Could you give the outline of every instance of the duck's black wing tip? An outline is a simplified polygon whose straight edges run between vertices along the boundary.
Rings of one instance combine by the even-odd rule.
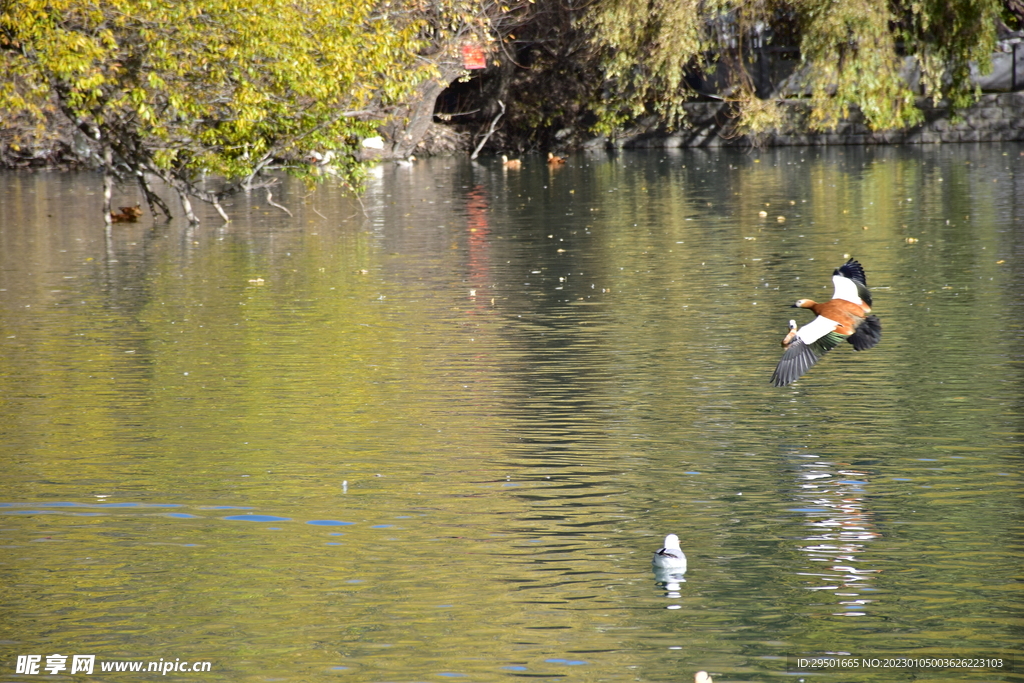
[[[866,275],[862,266],[859,262],[851,258],[843,265],[835,269],[834,274],[848,278],[856,284],[858,295],[868,306],[872,306],[872,299],[866,283]]]
[[[841,275],[861,284],[867,286],[865,273],[862,265],[857,261],[851,258],[845,263],[834,270],[834,275]]]

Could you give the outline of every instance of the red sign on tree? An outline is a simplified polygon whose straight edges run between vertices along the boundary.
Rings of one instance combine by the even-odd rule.
[[[483,47],[475,44],[466,44],[462,46],[463,66],[466,70],[482,69],[486,69],[486,54]]]

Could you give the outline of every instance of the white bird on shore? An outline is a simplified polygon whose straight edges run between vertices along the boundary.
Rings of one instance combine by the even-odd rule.
[[[669,570],[674,574],[682,574],[686,572],[687,568],[687,560],[685,555],[681,549],[678,537],[674,534],[670,534],[665,537],[664,547],[660,549],[654,554],[652,562],[655,568]]]

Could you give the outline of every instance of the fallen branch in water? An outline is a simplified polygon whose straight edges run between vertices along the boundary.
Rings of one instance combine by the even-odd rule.
[[[266,197],[268,204],[282,210],[286,213],[291,217],[293,217],[292,212],[284,206],[273,201],[270,187],[269,186],[265,188],[266,192]]]
[[[498,105],[500,106],[501,110],[491,123],[489,131],[484,137],[471,155],[472,160],[476,159],[481,149],[495,130],[498,120],[502,117],[505,112],[505,106],[501,100],[497,100]]]

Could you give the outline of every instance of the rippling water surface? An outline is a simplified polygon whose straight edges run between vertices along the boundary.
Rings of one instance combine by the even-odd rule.
[[[293,217],[251,196],[232,202],[233,223],[118,225],[105,237],[95,175],[0,174],[0,678],[14,681],[18,655],[96,654],[94,680],[363,681],[517,680],[686,681],[703,668],[720,681],[1024,680],[1022,629],[1024,378],[1024,146],[582,154],[553,172],[537,157],[508,173],[494,160],[437,159],[381,168],[360,204],[326,185],[313,194],[288,181],[274,194]],[[831,271],[851,255],[863,262],[884,329],[881,345],[864,353],[838,347],[790,388],[768,385],[790,316],[806,323],[811,314],[786,307],[797,298],[829,298]],[[937,657],[1003,658],[1005,667],[971,671],[858,669],[797,674],[795,658],[849,653],[854,658]],[[649,560],[669,532],[679,534],[691,568],[678,587],[657,584]],[[210,661],[208,674],[103,674],[100,661]]]

